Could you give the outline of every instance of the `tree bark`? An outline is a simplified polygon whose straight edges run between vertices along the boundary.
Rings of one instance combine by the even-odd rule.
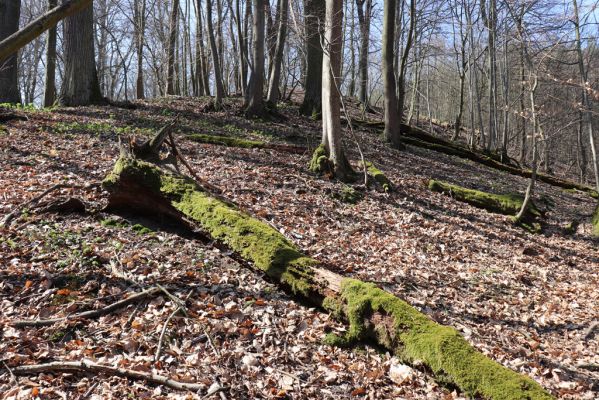
[[[265,22],[264,24],[265,11],[264,0],[253,0],[254,9],[253,10],[253,35],[252,42],[253,52],[252,56],[253,60],[248,90],[247,106],[245,112],[247,117],[258,117],[263,115],[264,111],[263,92],[264,80],[265,46]]]
[[[308,116],[320,114],[322,105],[322,71],[323,53],[321,45],[322,29],[324,25],[325,7],[325,0],[304,0],[304,16],[306,43],[306,70],[304,84],[304,96],[302,104],[300,108],[300,113]]]
[[[101,93],[98,80],[95,61],[93,20],[94,22],[93,5],[65,19],[63,38],[65,71],[61,90],[60,103],[65,106],[80,106],[103,102],[104,100]]]
[[[279,86],[280,82],[280,77],[283,59],[285,42],[287,30],[288,16],[289,0],[280,0],[279,4],[280,6],[280,10],[278,10],[279,18],[279,27],[277,35],[276,48],[268,86],[267,101],[271,107],[275,108],[280,96]]]
[[[21,103],[21,97],[18,85],[18,58],[16,52],[4,60],[0,56],[0,103]],[[0,0],[0,41],[4,40],[18,31],[21,5],[21,0]]]

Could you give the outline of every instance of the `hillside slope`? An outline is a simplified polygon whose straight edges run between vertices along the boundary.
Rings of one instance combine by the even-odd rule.
[[[184,138],[189,134],[220,134],[313,149],[319,141],[320,123],[298,117],[295,105],[281,110],[290,120],[279,122],[248,121],[236,114],[236,100],[223,113],[203,113],[198,100],[174,99],[140,103],[135,111],[108,107],[25,112],[30,120],[9,122],[0,137],[0,178],[2,215],[60,181],[84,185],[102,180],[118,155],[117,135],[146,136],[178,114],[178,145],[197,174],[247,211],[267,220],[305,251],[344,275],[371,281],[409,301],[437,321],[458,328],[471,343],[498,362],[530,376],[561,398],[596,398],[599,393],[599,374],[579,365],[599,363],[599,335],[584,340],[585,331],[599,316],[599,251],[589,223],[595,201],[588,196],[539,183],[537,203],[554,202],[544,221],[544,234],[534,235],[510,224],[507,216],[490,214],[427,189],[426,182],[432,178],[495,193],[524,191],[526,180],[461,159],[409,146],[405,152],[390,150],[372,131],[355,130],[365,156],[390,178],[396,189],[390,193],[356,187],[364,196],[355,206],[338,200],[345,185],[307,172],[311,151],[297,154],[270,148],[244,148],[198,143]],[[409,382],[397,386],[389,378],[390,358],[367,347],[364,351],[331,348],[321,343],[325,332],[342,329],[326,315],[294,304],[262,279],[200,239],[184,240],[177,232],[135,233],[136,222],[158,230],[155,221],[132,219],[130,225],[107,215],[26,215],[0,234],[1,286],[3,324],[15,319],[42,318],[113,303],[126,289],[161,282],[187,302],[195,318],[173,318],[159,363],[152,362],[166,317],[177,308],[166,295],[89,323],[18,330],[5,326],[0,350],[7,365],[90,356],[109,363],[166,373],[211,385],[227,386],[227,397],[334,398],[369,395],[374,398],[438,398],[452,395],[418,370]],[[124,379],[114,378],[95,385],[97,378],[54,377],[44,375],[35,380],[42,390],[71,393],[168,395],[168,390],[144,384],[129,388]],[[100,209],[106,196],[96,187],[73,190],[72,194]],[[32,391],[32,385],[14,385],[5,371],[0,377],[0,392]],[[563,227],[576,219],[582,221],[575,235],[568,235]],[[350,149],[350,157],[356,166],[360,155]],[[356,148],[348,138],[347,148]]]

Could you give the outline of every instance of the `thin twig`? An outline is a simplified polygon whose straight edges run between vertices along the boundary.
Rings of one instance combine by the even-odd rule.
[[[193,383],[181,382],[162,375],[117,367],[96,363],[90,360],[84,359],[80,361],[57,361],[44,364],[26,365],[14,368],[13,372],[17,375],[27,375],[51,372],[85,372],[102,373],[111,376],[122,376],[130,379],[143,380],[153,384],[162,385],[179,390],[187,390],[196,392],[203,389],[206,385]]]
[[[161,353],[162,350],[164,337],[168,326],[171,320],[175,315],[181,311],[183,311],[183,308],[179,306],[170,314],[165,322],[160,335],[158,343],[156,352],[154,358],[155,362],[159,360]]]
[[[41,320],[20,320],[14,321],[10,324],[15,327],[27,327],[32,326],[36,327],[49,326],[59,322],[67,320],[86,319],[90,319],[105,315],[133,303],[155,295],[162,290],[158,288],[152,288],[136,294],[135,294],[117,302],[100,309],[87,311],[77,314],[75,314],[65,317]]]

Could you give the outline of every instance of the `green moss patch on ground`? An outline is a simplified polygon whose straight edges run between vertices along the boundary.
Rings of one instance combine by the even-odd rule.
[[[218,135],[199,134],[191,134],[186,136],[187,139],[197,142],[210,144],[219,145],[230,147],[251,148],[263,148],[268,147],[267,143],[261,141],[251,140],[235,137],[230,136]]]

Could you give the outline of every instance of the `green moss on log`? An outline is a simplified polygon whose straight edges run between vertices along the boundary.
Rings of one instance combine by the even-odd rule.
[[[471,346],[455,329],[438,324],[402,300],[378,288],[374,285],[351,279],[342,279],[340,292],[324,286],[316,280],[318,261],[306,256],[292,243],[271,226],[249,216],[227,202],[213,198],[190,179],[163,171],[151,163],[130,159],[121,159],[116,164],[114,170],[104,181],[106,189],[116,193],[121,190],[126,192],[129,182],[134,182],[149,191],[143,195],[164,197],[187,218],[194,221],[213,238],[219,240],[275,280],[287,287],[295,294],[321,305],[339,317],[349,322],[348,334],[338,340],[338,344],[374,337],[378,343],[408,362],[422,362],[432,370],[438,378],[455,384],[468,395],[501,400],[526,399],[544,400],[553,398],[530,378],[522,376],[489,359]],[[137,187],[133,193],[139,195]]]
[[[262,148],[269,147],[267,143],[261,141],[257,141],[240,138],[229,136],[214,135],[200,134],[191,134],[185,137],[189,138],[188,139],[196,142],[203,143],[226,146],[229,147],[252,148]]]
[[[498,213],[506,215],[514,215],[518,213],[523,203],[523,196],[519,194],[496,194],[470,189],[440,181],[432,179],[427,183],[430,190],[450,195],[457,200],[465,202],[474,206],[494,213]],[[529,202],[529,208],[528,212],[530,217],[541,217],[541,211],[531,202]]]
[[[372,177],[383,189],[385,192],[389,192],[392,190],[392,186],[391,182],[381,170],[375,167],[373,163],[369,161],[365,161],[365,165],[367,170],[368,175]]]
[[[350,326],[345,338],[338,342],[343,345],[355,340],[362,340],[374,335],[380,343],[393,350],[396,355],[409,363],[422,362],[430,368],[437,376],[445,378],[460,387],[468,396],[508,400],[535,399],[551,399],[552,396],[533,380],[506,368],[488,358],[476,350],[462,337],[458,331],[450,327],[439,325],[404,301],[380,289],[373,284],[367,283],[352,279],[345,279],[342,283],[341,295],[346,304],[346,313]],[[376,313],[393,321],[391,326],[383,324],[372,330],[363,322]]]
[[[203,192],[195,182],[182,176],[164,173],[156,166],[146,162],[130,159],[119,159],[112,173],[105,179],[104,184],[109,190],[117,184],[119,179],[129,178],[143,185],[154,193],[166,196],[175,208],[196,222],[215,239],[219,240],[273,278],[290,287],[294,293],[308,297],[312,294],[310,279],[312,274],[310,266],[317,265],[317,261],[305,256],[290,242],[282,235],[266,223],[252,218],[237,209],[232,205],[216,199]]]

